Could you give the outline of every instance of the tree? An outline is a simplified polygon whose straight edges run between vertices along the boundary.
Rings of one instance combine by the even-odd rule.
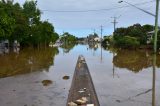
[[[28,21],[30,25],[33,24],[37,24],[39,22],[41,14],[40,10],[36,7],[37,3],[36,1],[26,1],[23,6],[23,11],[27,17],[28,19]]]
[[[17,3],[14,4],[12,0],[4,0],[0,1],[0,14],[1,12],[0,19],[0,40],[8,39],[10,41],[11,45],[15,39],[16,40],[19,42],[20,42],[21,46],[33,46],[37,47],[44,46],[49,46],[50,41],[51,42],[55,42],[58,38],[59,35],[54,31],[54,26],[50,23],[47,21],[41,21],[41,14],[40,10],[36,7],[37,2],[33,1],[26,1],[22,7]]]
[[[149,32],[154,30],[154,26],[153,25],[145,24],[147,25],[143,25],[142,28],[146,31],[144,32]]]
[[[135,24],[126,28],[117,28],[115,32],[114,33],[114,40],[116,45],[126,46],[126,44],[131,47],[132,46],[134,47],[138,45],[146,45],[147,43],[147,32],[152,31],[153,27],[154,26],[148,25],[141,26],[140,24]]]
[[[10,11],[9,10],[11,9],[10,4],[4,3],[0,1],[0,8],[1,6],[0,13],[1,13],[0,18],[0,40],[9,38],[11,35],[14,29],[15,21],[16,20],[12,17],[10,16],[12,15]]]
[[[138,38],[127,36],[123,36],[125,37],[119,37],[116,41],[116,45],[120,46],[118,47],[127,48],[135,48],[139,46],[140,44],[140,42],[136,39]]]
[[[75,43],[77,39],[74,35],[70,34],[67,32],[65,32],[62,36],[61,40],[64,42],[71,43]]]

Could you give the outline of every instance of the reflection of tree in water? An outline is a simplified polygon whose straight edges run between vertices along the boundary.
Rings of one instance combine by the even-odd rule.
[[[89,44],[88,42],[89,49],[93,49],[95,52],[98,48],[98,43],[90,42]]]
[[[160,66],[160,54],[158,54],[156,58],[156,64],[159,69]]]
[[[28,73],[36,71],[44,71],[42,70],[48,71],[50,66],[54,64],[54,59],[55,55],[59,53],[58,49],[56,48],[49,48],[37,50],[38,49],[34,49],[28,48],[30,49],[25,49],[21,51],[20,52],[19,54],[11,53],[7,55],[1,56],[0,57],[0,78],[11,76],[22,74]]]
[[[109,51],[113,53],[118,53],[116,52],[120,49],[115,47],[114,47],[111,45],[106,46],[108,45],[102,45],[103,49]]]
[[[74,43],[70,43],[68,44],[63,44],[61,47],[65,53],[69,53],[75,46],[76,45],[78,44]]]
[[[115,55],[113,59],[113,63],[116,67],[123,68],[127,68],[127,69],[132,71],[136,73],[140,71],[144,68],[147,68],[152,66],[152,59],[151,55],[148,54],[144,51],[136,51],[122,50],[118,50],[116,55]]]

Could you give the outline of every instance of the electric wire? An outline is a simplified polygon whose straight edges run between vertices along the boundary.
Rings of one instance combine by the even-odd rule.
[[[72,12],[70,13],[79,12],[94,12],[103,11],[107,11],[119,9],[129,7],[131,6],[127,5],[125,6],[114,7],[112,8],[100,9],[86,10],[40,10],[46,12],[51,12],[64,13],[69,13]],[[142,5],[154,2],[156,1],[154,0],[151,1],[139,3],[133,4],[137,6],[139,5]]]

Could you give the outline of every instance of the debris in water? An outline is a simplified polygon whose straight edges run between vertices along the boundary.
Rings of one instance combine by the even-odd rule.
[[[82,97],[81,101],[82,100],[86,102],[89,100],[85,97]]]
[[[48,86],[53,83],[52,82],[51,80],[43,80],[42,82],[43,86]]]
[[[116,100],[116,102],[120,103],[121,101],[120,100]]]
[[[86,90],[88,89],[84,88],[82,89]]]
[[[94,104],[87,104],[87,106],[94,106]]]
[[[86,101],[84,101],[80,99],[78,99],[77,101],[76,99],[76,103],[79,105],[83,105],[86,104]]]
[[[88,94],[89,97],[91,94]]]
[[[67,80],[71,77],[67,76],[64,76],[63,79],[65,80]]]
[[[83,93],[88,89],[84,88],[82,89],[81,89],[77,92],[82,93]]]
[[[81,93],[84,93],[86,91],[81,90],[77,92]]]
[[[71,106],[79,106],[77,104],[73,102],[69,102],[68,105]]]
[[[87,103],[88,99],[86,97],[82,97],[81,99],[76,100],[75,104],[76,103],[79,105],[83,105]]]

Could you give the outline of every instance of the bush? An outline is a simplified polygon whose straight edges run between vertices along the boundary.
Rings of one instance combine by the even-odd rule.
[[[115,44],[118,46],[122,47],[123,48],[135,48],[139,46],[140,44],[140,43],[137,38],[128,36],[123,36],[125,37],[120,37],[115,40]]]

